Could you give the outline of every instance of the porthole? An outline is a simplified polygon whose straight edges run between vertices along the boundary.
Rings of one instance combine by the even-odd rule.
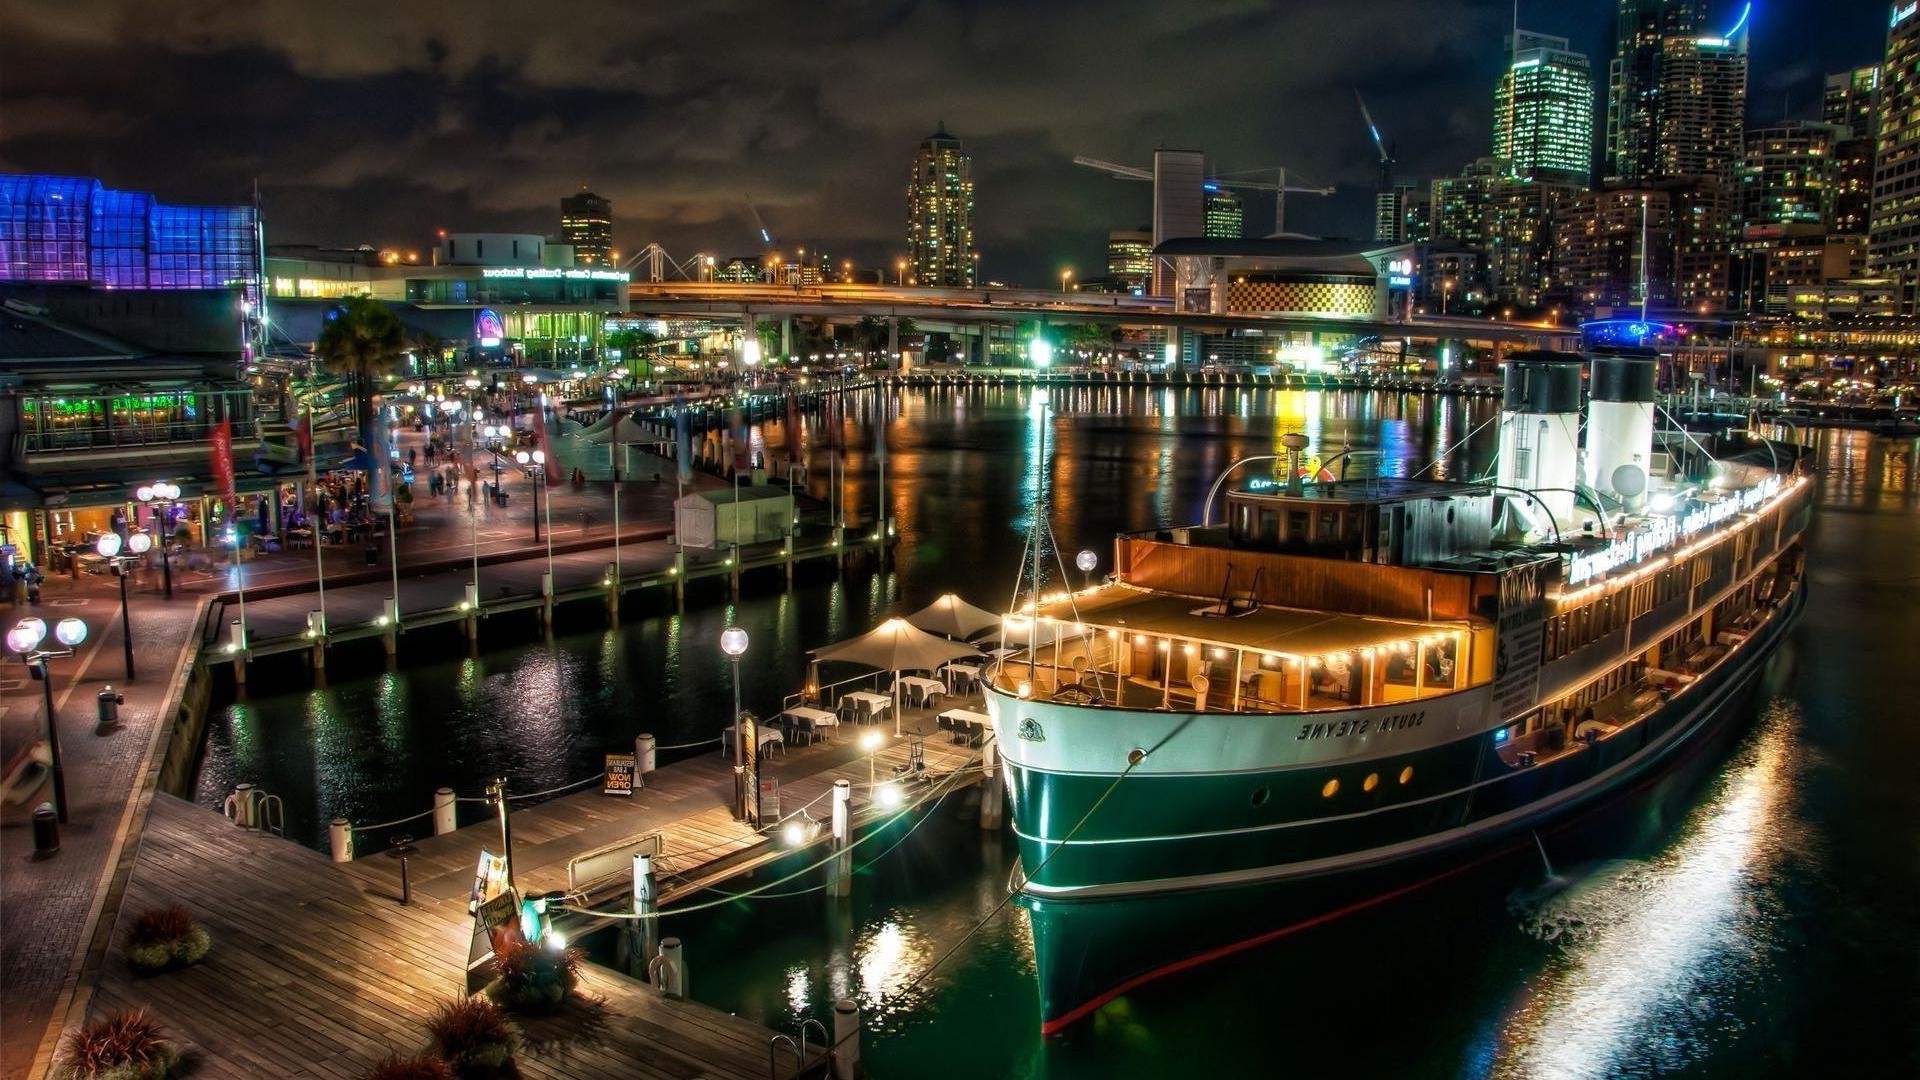
[[[1379,775],[1376,773],[1369,773],[1365,778],[1363,782],[1363,791],[1368,792],[1375,790],[1379,783]]]
[[[1323,798],[1330,798],[1337,794],[1341,785],[1337,778],[1333,778],[1326,781],[1321,790]]]
[[[1412,779],[1414,774],[1413,766],[1409,765],[1404,767],[1399,773],[1398,782],[1403,786],[1409,784]]]
[[[1271,793],[1269,788],[1265,787],[1261,787],[1254,790],[1251,800],[1252,806],[1257,808],[1265,805],[1270,801]]]

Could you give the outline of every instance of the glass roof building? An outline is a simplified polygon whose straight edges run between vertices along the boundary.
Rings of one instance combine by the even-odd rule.
[[[108,189],[95,179],[36,174],[0,174],[0,281],[46,284],[70,283],[112,289],[210,289],[240,286],[250,300],[258,298],[261,258],[258,214],[252,206],[195,207],[161,204],[149,194]]]

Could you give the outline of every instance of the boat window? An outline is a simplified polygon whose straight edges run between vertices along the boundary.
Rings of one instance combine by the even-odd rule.
[[[1455,639],[1450,636],[1439,642],[1428,646],[1426,650],[1426,667],[1424,683],[1427,688],[1451,688],[1455,686],[1456,670]]]

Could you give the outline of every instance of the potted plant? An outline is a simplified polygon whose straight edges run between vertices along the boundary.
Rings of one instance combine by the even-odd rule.
[[[51,1075],[57,1080],[162,1080],[171,1075],[180,1058],[177,1049],[163,1037],[158,1027],[143,1009],[131,1012],[118,1012],[94,1023],[69,1029],[62,1036]]]
[[[181,906],[170,906],[144,912],[135,919],[127,935],[126,953],[130,964],[137,970],[146,973],[155,973],[200,962],[210,950],[210,937],[206,930],[195,923],[187,909]]]
[[[517,1039],[517,1031],[500,1006],[486,997],[455,997],[439,1007],[427,1025],[438,1053],[458,1075],[465,1077],[485,1077],[500,1073],[511,1062]]]
[[[514,1012],[534,1014],[551,1012],[559,1008],[576,985],[581,956],[578,950],[555,944],[537,944],[515,940],[496,953],[498,977],[485,988],[487,998]]]
[[[406,1057],[394,1055],[377,1062],[364,1075],[365,1080],[458,1080],[448,1063],[429,1055]]]

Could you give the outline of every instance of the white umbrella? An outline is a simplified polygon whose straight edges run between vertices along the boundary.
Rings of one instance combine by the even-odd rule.
[[[999,615],[971,604],[951,592],[940,597],[925,608],[906,617],[906,621],[918,629],[956,639],[966,639],[999,626],[1001,619]]]
[[[894,712],[896,720],[896,736],[900,734],[899,673],[911,670],[934,670],[952,660],[979,656],[979,651],[972,646],[933,635],[917,628],[904,619],[892,617],[867,634],[813,651],[813,660],[847,662],[894,673]]]

